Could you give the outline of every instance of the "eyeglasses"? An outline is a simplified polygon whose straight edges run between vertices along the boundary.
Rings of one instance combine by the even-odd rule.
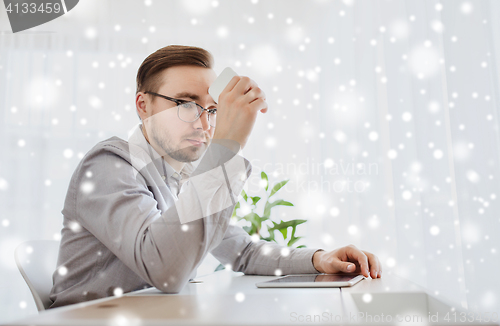
[[[208,120],[211,127],[215,127],[216,123],[216,113],[217,109],[206,109],[200,105],[193,101],[189,101],[178,99],[173,98],[163,95],[157,93],[149,92],[144,93],[160,97],[176,103],[178,110],[178,116],[182,121],[189,122],[193,122],[197,120],[201,115],[203,111],[207,111],[208,115]]]

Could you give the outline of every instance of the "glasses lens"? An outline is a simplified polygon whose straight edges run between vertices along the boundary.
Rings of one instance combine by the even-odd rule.
[[[184,121],[187,122],[193,122],[197,120],[200,116],[202,112],[202,109],[194,102],[188,102],[178,105],[178,110],[179,118]],[[216,113],[208,113],[207,111],[209,122],[209,124],[213,127],[215,127],[216,123]]]
[[[213,113],[209,113],[208,118],[209,116],[209,124],[213,127],[217,126],[216,125],[216,118],[217,114],[215,112]]]
[[[183,103],[178,106],[179,114],[179,118],[182,120],[186,122],[192,122],[196,120],[199,117],[201,110],[194,102],[185,102],[187,103]]]

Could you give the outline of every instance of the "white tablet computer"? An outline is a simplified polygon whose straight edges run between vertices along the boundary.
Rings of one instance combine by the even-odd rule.
[[[289,275],[268,281],[256,283],[256,286],[260,288],[281,287],[287,288],[302,287],[349,287],[366,278],[362,275],[346,274],[301,274],[299,275]]]

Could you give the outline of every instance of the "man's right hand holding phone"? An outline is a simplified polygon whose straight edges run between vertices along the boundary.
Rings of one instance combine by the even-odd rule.
[[[265,93],[259,88],[255,81],[245,76],[234,76],[221,93],[218,98],[217,115],[217,126],[214,134],[213,139],[228,139],[238,142],[242,150],[246,143],[255,123],[258,112],[266,113],[268,109]]]

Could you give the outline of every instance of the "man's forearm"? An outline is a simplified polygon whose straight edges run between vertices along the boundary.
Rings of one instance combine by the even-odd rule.
[[[233,270],[247,274],[264,275],[281,275],[302,273],[306,274],[319,272],[314,268],[312,260],[313,254],[319,249],[299,248],[291,248],[263,240],[253,242],[251,237],[240,226],[230,225],[223,240],[218,247],[210,251],[222,264],[230,264]]]

